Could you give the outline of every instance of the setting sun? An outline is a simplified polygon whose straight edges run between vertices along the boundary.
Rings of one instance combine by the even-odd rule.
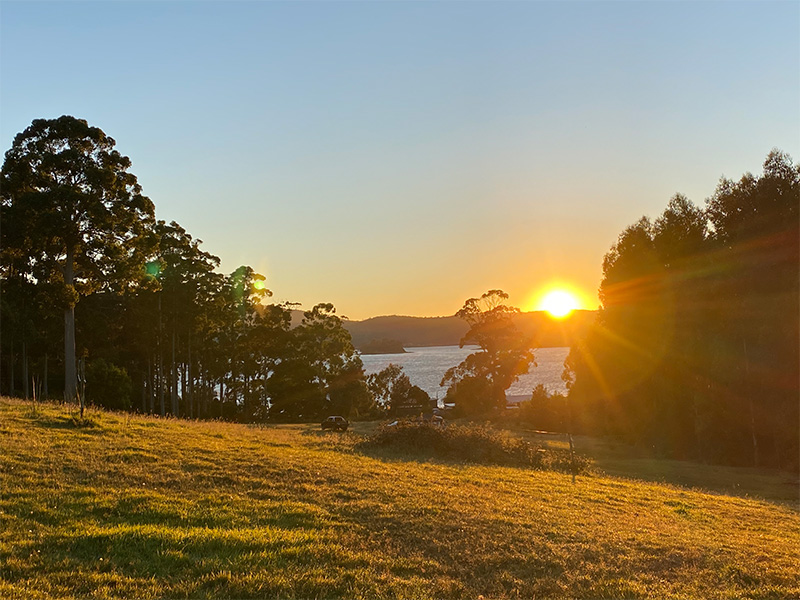
[[[555,318],[562,318],[567,316],[574,310],[579,308],[580,304],[577,298],[571,293],[564,290],[552,290],[543,297],[538,306],[538,310],[545,311]]]

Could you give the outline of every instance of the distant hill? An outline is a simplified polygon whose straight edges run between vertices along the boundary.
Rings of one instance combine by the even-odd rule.
[[[457,345],[467,330],[467,326],[462,320],[455,317],[421,317],[399,316],[380,316],[360,321],[346,321],[345,326],[352,336],[354,345],[359,349],[374,339],[387,339],[398,340],[405,347]]]
[[[386,339],[397,340],[405,347],[458,345],[468,328],[464,321],[455,316],[440,317],[381,316],[359,321],[345,321],[345,326],[351,334],[355,347],[361,348],[374,340]],[[542,311],[522,313],[517,317],[519,327],[524,335],[531,338],[533,347],[549,347],[570,346],[574,340],[582,338],[596,316],[596,311],[579,310],[572,313],[567,319],[555,320]]]

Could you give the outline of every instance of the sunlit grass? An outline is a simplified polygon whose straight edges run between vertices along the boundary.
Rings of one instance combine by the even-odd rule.
[[[599,474],[572,480],[564,473],[358,453],[354,447],[371,425],[357,424],[355,434],[324,433],[314,425],[251,427],[221,423],[200,423],[91,412],[95,427],[75,428],[68,411],[57,406],[41,406],[35,415],[21,401],[1,400],[0,405],[1,492],[0,505],[0,598],[40,598],[73,596],[99,598],[224,597],[355,598],[570,597],[797,597],[800,593],[800,516],[793,505]]]

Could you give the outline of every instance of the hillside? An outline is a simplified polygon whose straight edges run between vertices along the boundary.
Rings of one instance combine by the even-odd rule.
[[[361,321],[346,321],[345,326],[351,334],[355,347],[360,348],[373,340],[387,339],[399,341],[406,347],[457,345],[468,330],[467,323],[455,316],[441,317],[379,316]],[[574,312],[564,320],[554,320],[545,313],[540,311],[521,313],[517,318],[517,323],[523,335],[531,339],[532,347],[551,347],[570,346],[574,340],[581,338],[595,317],[596,311],[579,310]]]
[[[355,434],[321,433],[316,424],[255,427],[215,422],[191,422],[91,411],[92,427],[75,428],[68,409],[49,404],[35,411],[18,400],[0,399],[1,487],[0,504],[0,597],[190,598],[369,598],[664,597],[771,598],[800,596],[800,514],[795,503],[780,499],[787,486],[785,474],[684,465],[699,476],[714,474],[715,489],[736,489],[737,496],[622,477],[634,462],[617,457],[614,475],[579,476],[575,485],[566,474],[521,468],[495,467],[357,452],[354,445],[372,424],[357,424]],[[664,462],[660,474],[673,472],[672,464]],[[764,489],[764,499],[744,495]],[[588,440],[578,445],[593,453]],[[615,457],[597,455],[609,464]]]

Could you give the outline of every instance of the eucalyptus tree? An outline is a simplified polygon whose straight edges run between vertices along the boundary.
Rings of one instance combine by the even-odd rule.
[[[403,371],[402,366],[391,363],[386,367],[378,372],[370,374],[366,378],[368,388],[378,406],[385,411],[389,409],[391,405],[391,401],[394,390],[403,375],[407,377]]]
[[[291,303],[263,305],[256,313],[243,341],[248,353],[245,363],[249,381],[247,400],[244,409],[243,418],[262,422],[268,418],[270,406],[268,380],[273,377],[279,364],[286,359],[291,337]]]
[[[469,298],[456,315],[467,322],[470,328],[460,342],[461,347],[468,343],[477,343],[482,351],[471,354],[458,365],[448,370],[443,377],[441,386],[449,386],[445,401],[455,403],[462,414],[474,415],[501,409],[505,406],[505,392],[518,377],[528,372],[530,365],[534,363],[534,353],[528,342],[515,325],[513,317],[521,311],[517,308],[504,304],[509,295],[501,290],[490,290],[478,298]]]
[[[753,463],[774,462],[797,465],[800,444],[798,426],[798,405],[800,373],[800,242],[800,167],[784,152],[774,150],[765,158],[761,175],[745,174],[737,181],[722,179],[714,194],[707,202],[707,213],[712,225],[711,246],[720,267],[717,277],[719,293],[725,297],[725,322],[716,328],[717,362],[720,386],[740,401],[740,411],[746,418]]]
[[[28,274],[35,281],[48,282],[60,288],[64,320],[64,392],[67,400],[73,400],[77,394],[75,343],[75,307],[81,297],[101,289],[120,291],[139,278],[145,255],[156,243],[151,229],[155,221],[153,203],[143,194],[135,176],[129,172],[131,161],[114,149],[115,141],[98,128],[89,126],[86,121],[69,116],[49,120],[37,119],[24,131],[16,136],[11,148],[6,154],[2,170],[2,196],[5,225],[15,229],[20,257]]]
[[[592,332],[571,349],[565,374],[570,386],[570,401],[581,408],[575,411],[584,428],[620,436],[628,441],[679,458],[695,456],[703,460],[797,467],[800,337],[800,169],[786,154],[774,150],[766,159],[762,175],[745,174],[739,181],[722,179],[703,211],[682,196],[674,196],[663,213],[654,221],[643,219],[624,230],[604,258],[600,294],[603,306]]]
[[[367,414],[372,408],[373,400],[366,383],[362,362],[352,343],[350,335],[331,303],[320,303],[304,313],[302,322],[290,331],[284,357],[275,365],[274,372],[267,383],[271,403],[270,416],[273,420],[315,419],[330,411],[347,414],[354,408],[362,415]]]
[[[238,268],[226,278],[222,291],[223,304],[221,308],[224,312],[219,338],[223,372],[223,381],[226,385],[227,394],[221,394],[221,401],[229,400],[227,409],[233,417],[240,409],[246,414],[252,413],[252,386],[257,366],[256,356],[260,353],[260,348],[254,345],[255,339],[251,332],[259,321],[264,299],[272,295],[271,291],[267,289],[264,276],[254,271],[251,267],[244,265]]]
[[[219,258],[201,249],[202,241],[194,238],[176,222],[167,223],[158,220],[155,230],[158,237],[157,260],[153,275],[160,285],[157,301],[160,328],[157,345],[160,376],[170,383],[171,414],[178,415],[181,411],[178,394],[179,387],[185,402],[184,410],[191,415],[194,411],[193,400],[195,356],[198,350],[198,320],[205,309],[203,305],[212,301],[208,294],[223,286],[223,278],[214,271],[219,265]],[[169,377],[163,377],[163,348],[169,348],[170,360]]]

